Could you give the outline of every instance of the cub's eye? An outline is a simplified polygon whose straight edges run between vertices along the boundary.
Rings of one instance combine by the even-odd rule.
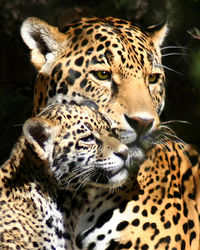
[[[119,132],[116,128],[112,128],[111,130],[114,137],[118,139],[119,139]]]
[[[84,137],[79,140],[81,142],[85,144],[95,144],[97,140],[96,141],[96,136],[95,138],[93,134],[91,134],[89,135]]]
[[[158,80],[160,76],[160,74],[151,74],[149,77],[149,82],[150,84],[154,84],[157,83]]]
[[[112,74],[108,71],[102,71],[98,70],[100,71],[94,71],[92,72],[95,77],[100,80],[106,80],[110,79],[111,75]]]
[[[80,139],[82,142],[90,143],[95,141],[95,138],[93,134],[91,134],[87,136]]]

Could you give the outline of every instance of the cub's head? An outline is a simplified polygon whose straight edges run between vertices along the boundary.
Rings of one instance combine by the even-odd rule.
[[[127,146],[121,143],[114,135],[111,130],[110,125],[106,118],[94,110],[86,106],[70,105],[52,105],[46,109],[38,116],[30,119],[26,122],[23,129],[26,140],[41,159],[49,165],[50,170],[62,187],[72,184],[77,185],[85,185],[89,184],[106,187],[116,187],[121,185],[128,179],[128,171],[125,166],[125,162],[128,152]]]
[[[164,38],[166,31],[166,27],[154,27],[144,30],[131,24],[130,22],[114,18],[109,17],[107,18],[84,18],[64,28],[62,32],[56,28],[37,18],[29,18],[23,23],[21,31],[23,39],[31,51],[31,59],[33,63],[38,71],[38,75],[35,89],[34,100],[34,114],[38,113],[41,109],[54,102],[64,103],[72,100],[79,104],[87,100],[92,100],[96,105],[101,113],[109,117],[112,123],[111,127],[120,131],[121,141],[129,146],[130,150],[128,160],[130,163],[135,162],[141,162],[144,158],[145,152],[152,144],[160,132],[160,125],[159,116],[163,109],[164,105],[165,92],[164,81],[164,73],[161,60],[160,46]]]

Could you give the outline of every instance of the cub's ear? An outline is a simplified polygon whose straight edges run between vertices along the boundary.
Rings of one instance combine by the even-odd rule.
[[[65,48],[64,44],[66,40],[66,36],[62,33],[60,33],[56,27],[54,27],[39,19],[34,17],[30,17],[23,22],[21,29],[21,35],[24,41],[31,51],[31,60],[34,65],[38,71],[39,71],[46,62],[55,60],[56,56],[60,55],[64,49]]]
[[[147,28],[147,30],[151,35],[153,41],[155,45],[160,46],[161,46],[167,34],[168,30],[167,22],[165,21],[161,23],[160,24],[151,26]]]
[[[24,123],[23,129],[24,135],[27,141],[32,147],[33,149],[38,155],[42,160],[46,160],[51,152],[52,152],[53,144],[53,139],[55,131],[55,127],[51,124],[42,118],[34,117],[35,118],[31,118]]]

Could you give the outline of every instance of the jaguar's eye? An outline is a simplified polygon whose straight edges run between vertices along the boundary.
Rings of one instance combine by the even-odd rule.
[[[158,80],[160,76],[160,74],[152,74],[148,77],[150,78],[148,79],[150,84],[154,84],[157,83]]]
[[[91,134],[87,136],[80,139],[82,142],[90,143],[95,141],[95,138],[93,134]]]
[[[100,80],[106,80],[110,79],[111,75],[112,74],[108,71],[104,71],[98,70],[100,71],[94,71],[92,72],[95,77]]]
[[[116,128],[112,128],[111,130],[114,137],[119,139],[119,132]]]

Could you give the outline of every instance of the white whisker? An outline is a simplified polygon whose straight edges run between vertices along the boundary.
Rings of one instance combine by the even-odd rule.
[[[188,121],[180,120],[171,120],[169,121],[161,122],[161,125],[165,124],[164,125],[166,124],[177,123],[192,124]]]
[[[166,66],[161,64],[155,64],[153,65],[160,68],[164,68],[168,70],[176,73],[180,75],[184,75],[183,74]]]
[[[182,49],[189,50],[189,48],[181,46],[165,46],[167,47],[163,47],[162,46],[161,51],[167,49]]]
[[[161,58],[169,56],[180,55],[185,56],[183,55],[187,55],[183,53],[168,53],[166,54],[161,55]]]

